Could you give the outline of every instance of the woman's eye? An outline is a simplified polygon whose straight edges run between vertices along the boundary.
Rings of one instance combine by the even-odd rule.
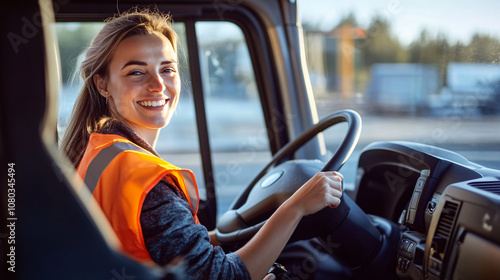
[[[137,75],[141,75],[142,73],[142,72],[138,70],[135,70],[128,73],[129,76]]]
[[[166,73],[173,73],[177,71],[173,68],[166,68],[161,72]]]

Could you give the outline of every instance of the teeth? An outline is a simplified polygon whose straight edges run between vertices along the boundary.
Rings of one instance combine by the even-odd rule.
[[[143,101],[139,102],[140,105],[148,107],[148,106],[153,107],[157,107],[165,105],[165,100],[160,100],[162,101]]]

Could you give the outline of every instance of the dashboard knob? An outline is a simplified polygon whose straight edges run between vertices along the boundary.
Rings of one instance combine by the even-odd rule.
[[[427,204],[427,211],[431,214],[435,211],[437,203],[436,205],[436,202],[432,201],[431,201]]]

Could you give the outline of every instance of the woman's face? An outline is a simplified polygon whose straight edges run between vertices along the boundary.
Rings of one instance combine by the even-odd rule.
[[[120,42],[111,59],[108,70],[108,76],[104,78],[98,76],[95,80],[97,87],[104,96],[108,95],[108,104],[112,112],[125,120],[127,125],[140,134],[144,133],[157,132],[168,124],[178,102],[180,91],[180,79],[178,71],[177,55],[172,46],[171,42],[163,35],[157,33],[148,35],[135,35],[127,38]]]

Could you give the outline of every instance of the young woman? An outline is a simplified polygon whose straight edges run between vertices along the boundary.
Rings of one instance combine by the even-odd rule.
[[[163,266],[180,255],[186,265],[186,273],[190,279],[262,279],[279,255],[302,217],[312,214],[328,206],[335,207],[340,203],[342,174],[335,172],[320,172],[307,182],[276,211],[258,233],[244,246],[236,252],[226,254],[218,245],[214,237],[197,219],[198,194],[194,177],[190,171],[176,167],[161,159],[154,149],[160,129],[168,124],[177,105],[180,91],[177,50],[177,36],[172,28],[169,16],[158,12],[144,11],[130,11],[110,20],[96,36],[87,51],[81,69],[84,83],[62,144],[62,150],[69,158],[101,207],[122,244],[124,251],[140,262],[153,262]]]

